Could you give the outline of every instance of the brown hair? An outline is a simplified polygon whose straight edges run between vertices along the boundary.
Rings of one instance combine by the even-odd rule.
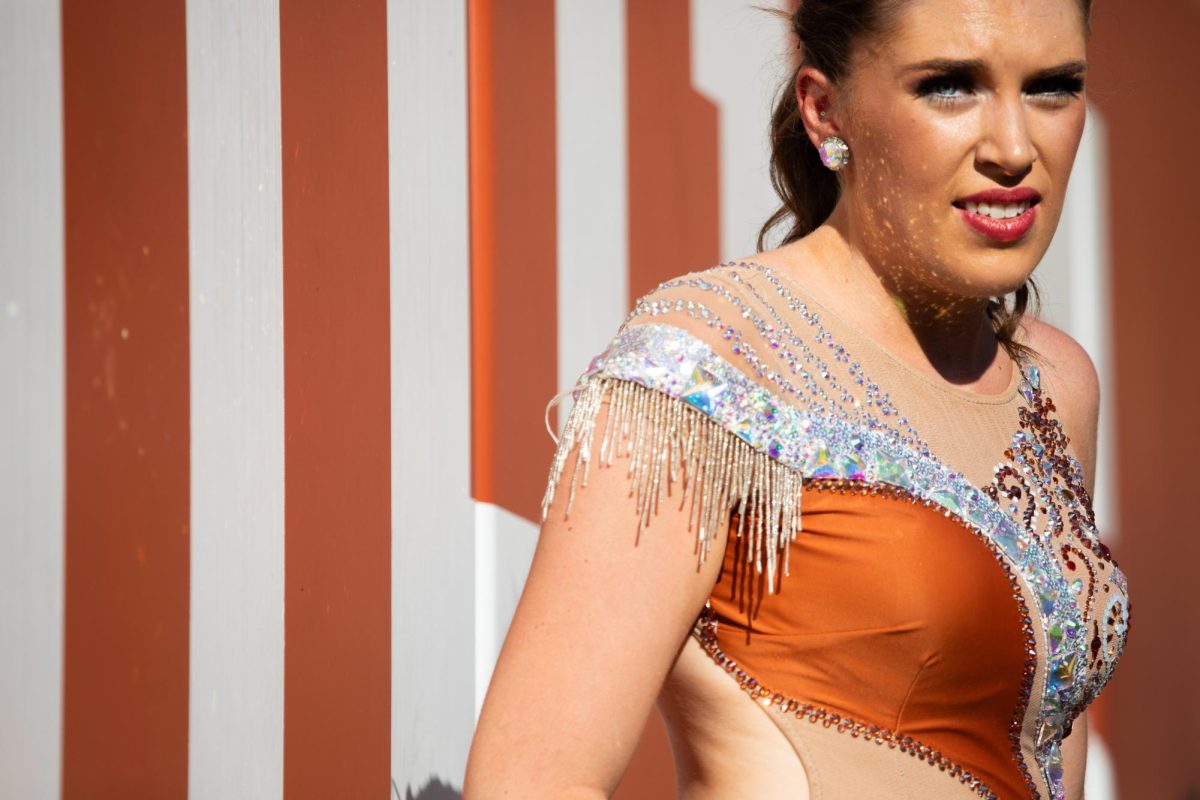
[[[830,216],[840,196],[840,186],[837,175],[823,166],[816,150],[809,140],[801,116],[795,89],[796,74],[805,66],[815,67],[836,83],[848,69],[853,45],[863,38],[884,33],[903,0],[802,0],[793,14],[778,8],[761,9],[787,19],[801,49],[801,58],[780,89],[770,124],[771,160],[770,172],[772,184],[782,204],[766,221],[758,233],[757,250],[764,250],[768,233],[784,222],[791,223],[780,244],[787,244],[809,234]],[[996,298],[989,304],[988,311],[1000,343],[1013,357],[1030,350],[1013,339],[1032,298],[1037,303],[1037,287],[1030,278],[1015,292],[1011,307],[1006,298]],[[1090,22],[1092,0],[1080,0],[1086,32]]]

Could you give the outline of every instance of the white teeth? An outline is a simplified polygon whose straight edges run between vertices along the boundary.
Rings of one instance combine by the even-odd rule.
[[[969,202],[963,203],[966,211],[986,216],[995,219],[1010,219],[1025,213],[1030,208],[1031,202],[1025,201],[1020,203],[1000,204],[979,203]]]

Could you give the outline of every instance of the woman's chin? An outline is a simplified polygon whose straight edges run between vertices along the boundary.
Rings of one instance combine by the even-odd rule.
[[[956,264],[945,266],[942,271],[942,290],[951,295],[972,298],[990,298],[1003,296],[1019,290],[1034,273],[1036,261],[1023,253],[1021,258],[1015,258],[1016,253],[993,254],[973,254],[964,258]]]

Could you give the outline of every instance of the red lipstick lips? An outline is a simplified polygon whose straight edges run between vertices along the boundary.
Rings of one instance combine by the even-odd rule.
[[[953,203],[966,223],[975,231],[992,240],[1005,242],[1014,241],[1021,238],[1032,228],[1037,216],[1037,204],[1041,199],[1040,194],[1032,189],[1021,187],[1013,189],[994,188],[959,199]]]

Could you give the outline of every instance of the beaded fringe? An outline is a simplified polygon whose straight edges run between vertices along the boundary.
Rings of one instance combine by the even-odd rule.
[[[577,486],[586,486],[595,442],[596,416],[604,401],[611,405],[599,446],[598,465],[611,467],[616,456],[629,456],[630,496],[636,493],[637,537],[657,512],[665,490],[669,498],[673,484],[681,482],[680,510],[690,499],[689,530],[695,530],[699,563],[705,560],[721,526],[731,526],[731,514],[738,513],[737,538],[744,541],[747,563],[753,562],[759,575],[766,569],[769,594],[774,594],[778,554],[782,551],[783,575],[788,575],[788,543],[800,531],[801,472],[774,459],[685,401],[626,379],[594,376],[584,382],[559,436],[541,511],[545,521],[570,450],[578,443],[565,514],[570,515]]]

